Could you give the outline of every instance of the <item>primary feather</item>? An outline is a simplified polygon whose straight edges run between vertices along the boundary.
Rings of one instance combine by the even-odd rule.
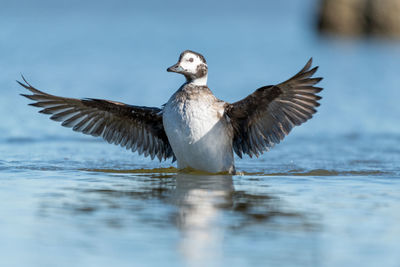
[[[94,136],[100,136],[110,143],[118,145],[152,158],[157,157],[160,161],[163,159],[174,158],[173,152],[163,128],[162,121],[161,109],[152,107],[145,107],[128,105],[123,103],[106,100],[88,98],[84,99],[80,99],[61,97],[48,94],[37,89],[30,85],[23,77],[24,83],[18,81],[19,84],[34,94],[21,94],[35,102],[29,105],[42,108],[39,112],[50,115],[52,120],[62,122],[61,126],[71,128],[75,131]]]

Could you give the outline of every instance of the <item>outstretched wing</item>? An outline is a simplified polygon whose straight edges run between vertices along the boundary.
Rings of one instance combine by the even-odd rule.
[[[314,113],[316,113],[315,107],[319,106],[318,100],[322,98],[316,94],[320,92],[322,88],[313,86],[323,79],[321,78],[312,78],[318,67],[311,68],[312,62],[311,58],[303,69],[290,79],[277,85],[265,86],[258,89],[253,93],[240,101],[226,105],[225,113],[231,121],[233,126],[234,132],[233,147],[236,154],[241,158],[243,153],[247,154],[251,157],[254,155],[258,156],[282,140],[291,130],[294,126],[299,125],[311,118]]]
[[[52,115],[49,119],[62,122],[62,126],[71,128],[75,131],[94,136],[101,136],[108,142],[136,151],[146,156],[150,155],[153,160],[156,155],[159,160],[170,158],[175,158],[163,127],[161,109],[158,108],[134,106],[112,101],[96,99],[79,99],[59,97],[42,92],[32,86],[22,77],[25,83],[18,82],[19,84],[33,93],[32,95],[24,94],[21,95],[35,101],[32,106],[44,108],[38,112]]]

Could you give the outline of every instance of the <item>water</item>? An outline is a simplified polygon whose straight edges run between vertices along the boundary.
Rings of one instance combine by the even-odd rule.
[[[21,1],[18,6],[12,1],[3,1],[0,13],[0,115],[0,266],[295,266],[400,266],[400,203],[400,160],[399,89],[400,50],[398,42],[387,40],[343,40],[315,35],[313,25],[314,1],[271,1],[203,3],[199,5],[169,1],[168,5],[156,2],[138,3],[121,1],[112,3],[70,2],[64,3]],[[181,51],[188,48],[204,53],[209,64],[210,86],[219,98],[229,101],[239,100],[261,85],[280,82],[297,71],[311,55],[320,67],[318,74],[323,77],[322,104],[315,118],[295,130],[280,144],[258,159],[237,159],[237,169],[244,174],[232,176],[210,176],[177,173],[170,162],[159,163],[61,127],[27,105],[28,101],[17,94],[23,91],[14,81],[21,72],[38,88],[63,96],[104,98],[140,105],[161,106],[182,82],[182,77],[164,71],[167,67],[175,63]]]

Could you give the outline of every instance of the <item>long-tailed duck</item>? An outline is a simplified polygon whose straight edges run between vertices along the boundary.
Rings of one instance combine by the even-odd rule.
[[[213,173],[222,172],[235,173],[233,151],[241,158],[243,154],[258,156],[282,140],[294,126],[302,124],[313,116],[321,98],[317,94],[323,89],[315,86],[322,78],[312,78],[318,67],[311,68],[312,59],[295,75],[286,81],[276,85],[263,86],[245,98],[235,103],[228,103],[216,98],[207,86],[208,70],[206,60],[201,54],[188,50],[181,53],[178,63],[168,68],[167,71],[183,74],[187,80],[172,96],[162,108],[137,106],[106,100],[88,98],[82,99],[59,97],[42,92],[32,86],[22,77],[25,83],[17,82],[34,94],[21,94],[36,102],[29,105],[42,108],[39,113],[51,114],[50,119],[62,122],[61,126],[70,127],[75,131],[94,136],[100,136],[110,143],[118,145],[152,158],[177,160],[178,169],[190,168]]]

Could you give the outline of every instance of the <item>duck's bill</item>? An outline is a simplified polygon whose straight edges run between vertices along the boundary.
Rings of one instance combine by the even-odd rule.
[[[180,73],[184,71],[184,70],[178,63],[172,66],[167,69],[168,72],[173,72]]]

